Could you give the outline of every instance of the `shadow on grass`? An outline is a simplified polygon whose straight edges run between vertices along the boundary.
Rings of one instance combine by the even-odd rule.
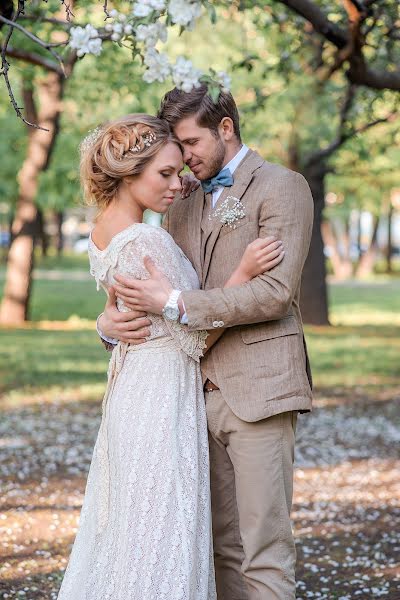
[[[52,386],[78,386],[82,384],[92,384],[105,381],[107,365],[110,356],[104,349],[96,333],[91,331],[62,331],[28,330],[21,329],[9,330],[2,329],[1,333],[0,358],[0,369],[1,391],[16,390],[27,388],[40,388]]]
[[[311,327],[306,327],[306,336],[314,379],[316,388],[323,389],[330,387],[363,387],[367,389],[372,386],[400,386],[400,328],[386,325],[372,326],[361,325],[357,326]]]

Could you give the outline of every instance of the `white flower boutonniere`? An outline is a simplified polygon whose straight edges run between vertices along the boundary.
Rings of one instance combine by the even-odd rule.
[[[241,201],[237,198],[233,196],[228,196],[222,203],[219,207],[214,210],[209,216],[209,220],[213,219],[218,218],[223,225],[235,229],[237,225],[235,224],[246,215],[245,208]]]

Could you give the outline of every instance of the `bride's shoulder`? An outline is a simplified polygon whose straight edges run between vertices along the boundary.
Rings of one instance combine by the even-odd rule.
[[[141,223],[140,226],[140,235],[141,239],[146,239],[146,238],[150,241],[158,242],[164,245],[167,244],[171,244],[175,245],[174,241],[170,234],[164,229],[160,226]]]

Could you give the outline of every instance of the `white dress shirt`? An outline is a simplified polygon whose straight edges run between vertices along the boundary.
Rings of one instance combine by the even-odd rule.
[[[244,143],[239,151],[223,169],[229,169],[232,175],[249,150],[247,146]],[[215,189],[212,193],[212,207],[214,208],[218,200],[221,195],[224,188],[223,186],[219,186],[219,187]]]

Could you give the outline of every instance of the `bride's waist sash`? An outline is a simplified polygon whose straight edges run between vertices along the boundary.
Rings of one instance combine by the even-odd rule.
[[[150,339],[143,343],[135,345],[123,342],[119,342],[114,348],[111,356],[108,371],[108,382],[110,385],[110,380],[113,380],[117,374],[121,371],[126,355],[133,352],[146,352],[156,350],[177,350],[179,348],[175,339],[171,337],[159,337],[157,338]]]

